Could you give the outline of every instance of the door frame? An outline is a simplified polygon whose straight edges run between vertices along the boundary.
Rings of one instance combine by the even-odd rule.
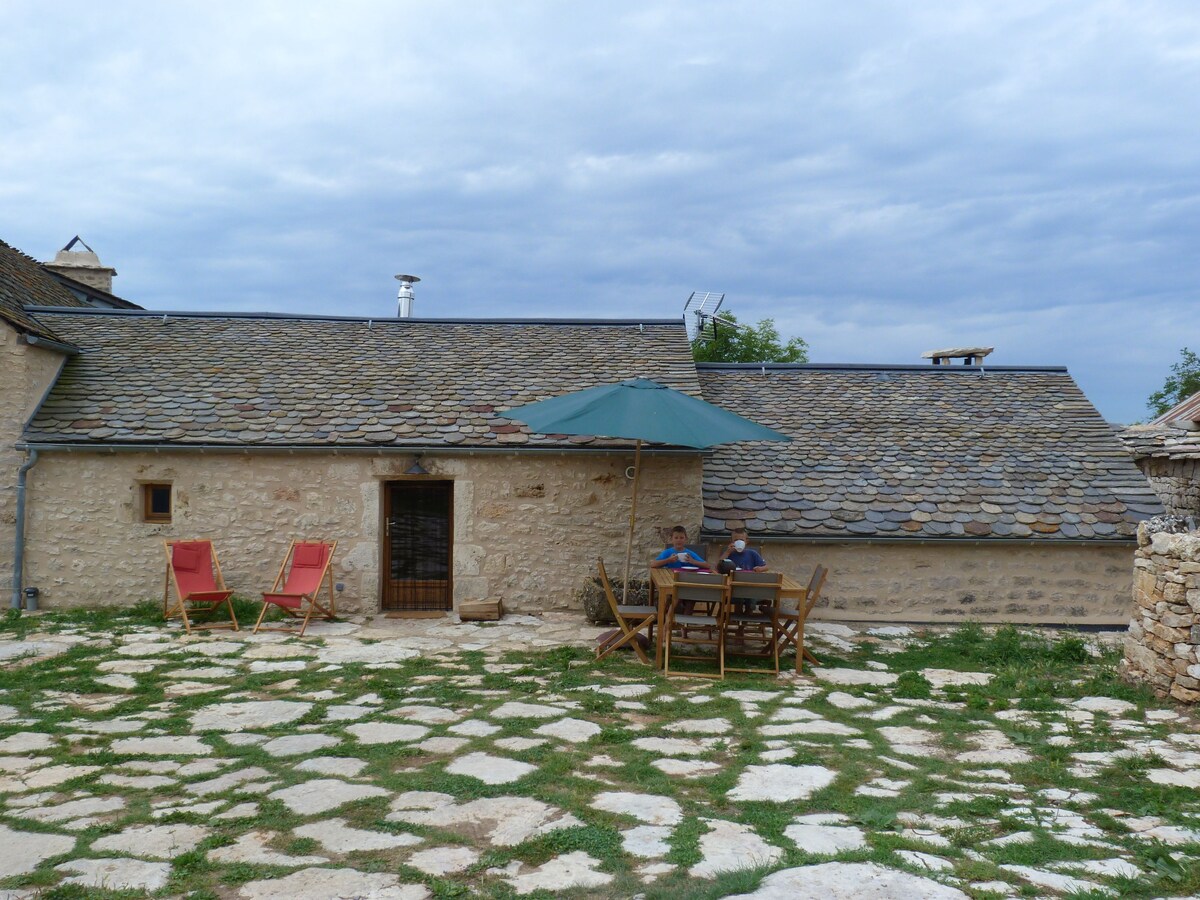
[[[379,613],[403,613],[405,610],[389,610],[384,607],[390,581],[390,543],[387,529],[391,503],[391,490],[394,486],[417,485],[445,485],[448,495],[447,518],[448,558],[447,573],[447,606],[441,610],[419,611],[407,611],[414,617],[440,617],[452,612],[455,607],[454,600],[454,503],[455,495],[453,478],[419,476],[391,477],[381,481],[379,537],[380,546],[379,585]]]

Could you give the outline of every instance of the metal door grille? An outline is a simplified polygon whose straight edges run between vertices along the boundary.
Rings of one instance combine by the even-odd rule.
[[[452,609],[451,559],[452,509],[452,482],[393,482],[386,485],[384,556],[385,571],[383,609],[398,611],[437,611]]]

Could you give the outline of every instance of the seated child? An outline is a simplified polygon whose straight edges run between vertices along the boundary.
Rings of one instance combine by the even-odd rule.
[[[651,568],[665,568],[677,569],[687,566],[691,566],[708,569],[707,561],[686,547],[687,539],[687,531],[682,525],[676,525],[671,532],[671,546],[663,550],[650,564]]]
[[[732,561],[738,570],[762,572],[767,571],[767,564],[761,555],[755,550],[747,546],[748,532],[743,528],[732,529],[730,542],[721,554],[721,559]]]
[[[747,546],[748,532],[743,528],[732,529],[729,543],[722,553],[719,566],[723,572],[727,568],[731,571],[737,570],[763,572],[768,568],[762,556],[755,550]],[[734,612],[753,613],[751,601],[734,601],[733,606]]]
[[[686,547],[687,539],[686,529],[681,525],[676,525],[671,532],[671,546],[663,550],[650,564],[651,568],[661,568],[680,569],[685,566],[693,566],[707,570],[709,566],[705,560]],[[686,615],[692,613],[694,605],[692,601],[682,601],[679,605],[679,612]]]

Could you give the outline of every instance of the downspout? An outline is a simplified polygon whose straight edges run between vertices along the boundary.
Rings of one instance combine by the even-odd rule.
[[[14,564],[12,587],[11,608],[17,610],[21,609],[23,567],[26,483],[27,473],[38,461],[38,451],[30,448],[28,459],[19,467],[16,491],[16,510]]]

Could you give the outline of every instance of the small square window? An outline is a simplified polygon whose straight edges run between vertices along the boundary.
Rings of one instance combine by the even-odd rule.
[[[167,483],[142,484],[143,506],[143,521],[153,523],[171,523],[172,513],[171,484]]]

